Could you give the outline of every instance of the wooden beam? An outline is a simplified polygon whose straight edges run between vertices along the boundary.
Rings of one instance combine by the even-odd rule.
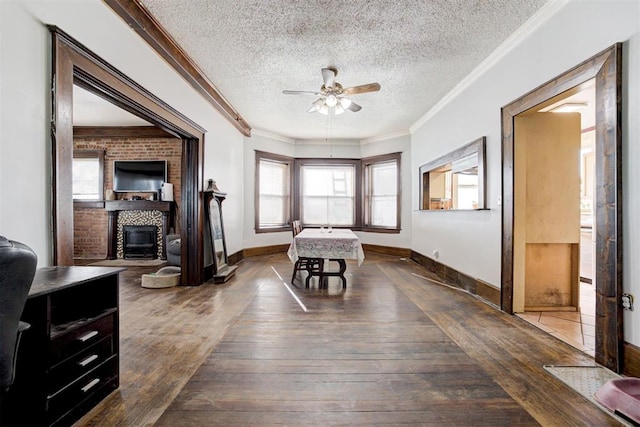
[[[97,139],[102,138],[176,138],[175,136],[155,126],[73,126],[73,135],[74,139],[79,138],[93,138]]]
[[[139,35],[173,68],[199,93],[211,104],[245,136],[251,136],[251,127],[224,97],[206,75],[171,37],[168,33],[147,11],[137,0],[102,0]]]

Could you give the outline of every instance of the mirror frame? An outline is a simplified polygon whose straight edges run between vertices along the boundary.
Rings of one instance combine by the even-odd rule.
[[[419,167],[419,210],[424,211],[466,211],[485,210],[487,205],[486,200],[486,137],[483,136],[460,148]],[[478,207],[474,209],[430,209],[429,184],[429,173],[447,164],[471,155],[477,153],[478,177]]]

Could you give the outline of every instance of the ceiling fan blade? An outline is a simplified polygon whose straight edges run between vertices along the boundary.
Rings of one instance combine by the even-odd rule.
[[[324,99],[322,98],[318,98],[317,100],[312,103],[312,106],[306,111],[310,113],[314,112],[319,111],[324,102]]]
[[[352,95],[365,93],[379,91],[381,87],[379,83],[371,83],[369,84],[361,85],[344,89],[344,93],[347,95]]]
[[[314,91],[301,91],[289,90],[285,90],[284,89],[283,94],[294,95],[305,95],[309,94],[314,95],[321,95],[321,93]]]
[[[353,112],[357,112],[361,110],[362,108],[361,106],[352,101],[348,107],[346,108]]]
[[[337,70],[333,68],[322,68],[322,73],[324,84],[326,88],[334,87],[335,82],[335,78],[337,74]]]

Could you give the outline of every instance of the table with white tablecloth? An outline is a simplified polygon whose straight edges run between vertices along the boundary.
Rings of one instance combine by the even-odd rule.
[[[338,261],[341,267],[338,273],[324,271],[324,265],[321,266],[320,271],[312,275],[318,275],[322,284],[326,285],[326,277],[331,276],[339,276],[343,281],[343,287],[346,287],[346,280],[343,273],[346,269],[345,259],[356,259],[359,267],[364,259],[364,252],[358,236],[351,229],[324,229],[306,228],[294,237],[293,241],[288,250],[288,255],[292,262],[296,262],[299,257],[320,259],[322,264],[324,264],[323,260],[333,260]]]

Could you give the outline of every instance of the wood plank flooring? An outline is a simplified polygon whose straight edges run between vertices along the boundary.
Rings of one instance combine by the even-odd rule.
[[[364,265],[348,264],[348,288],[343,291],[337,279],[332,279],[328,290],[305,289],[301,283],[292,290],[307,310],[302,308],[283,284],[289,280],[292,266],[284,254],[250,258],[241,263],[235,278],[226,284],[156,290],[139,288],[141,269],[130,269],[121,276],[121,387],[76,425],[159,425],[163,426],[214,425],[400,425],[619,425],[612,418],[544,371],[543,365],[590,365],[594,360],[516,317],[504,314],[472,296],[428,280],[438,279],[413,262],[368,252]]]

